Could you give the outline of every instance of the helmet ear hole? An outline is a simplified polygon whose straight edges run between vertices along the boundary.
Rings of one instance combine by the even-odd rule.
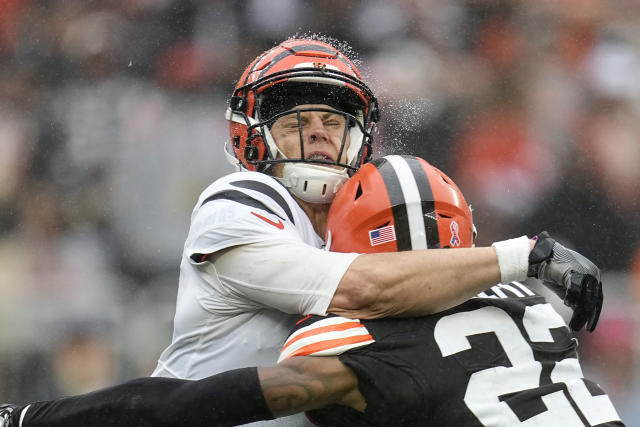
[[[248,105],[247,100],[245,96],[232,96],[232,97],[229,103],[230,108],[235,112],[240,113],[245,113]]]
[[[358,183],[358,185],[355,196],[354,200],[356,200],[360,197],[362,196],[363,192],[361,183]]]
[[[379,229],[385,227],[389,225],[391,221],[386,221],[386,222],[379,225],[373,228],[375,229]]]
[[[258,159],[259,155],[258,148],[254,146],[246,146],[245,149],[245,158],[249,161],[255,161]]]
[[[454,185],[452,181],[446,176],[442,174],[440,174],[441,179],[446,183],[449,185]]]

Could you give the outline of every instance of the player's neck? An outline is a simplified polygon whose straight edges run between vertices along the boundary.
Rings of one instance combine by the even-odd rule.
[[[306,202],[294,196],[295,199],[305,212],[309,218],[314,229],[317,234],[324,239],[326,225],[327,215],[330,207],[330,203],[324,204],[318,204]]]

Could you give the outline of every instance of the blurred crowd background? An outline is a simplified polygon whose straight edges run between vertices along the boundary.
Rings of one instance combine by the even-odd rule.
[[[215,178],[232,171],[221,151],[228,132],[223,112],[236,80],[254,56],[290,36],[331,37],[354,60],[381,101],[382,117],[375,144],[375,155],[398,153],[422,156],[454,178],[473,206],[479,245],[545,229],[594,260],[604,270],[605,310],[596,333],[580,335],[581,360],[586,374],[604,385],[628,425],[640,425],[640,349],[638,327],[640,317],[640,0],[499,1],[403,0],[0,0],[0,401],[20,402],[82,392],[151,373],[160,352],[170,341],[180,255],[192,208],[200,192]]]

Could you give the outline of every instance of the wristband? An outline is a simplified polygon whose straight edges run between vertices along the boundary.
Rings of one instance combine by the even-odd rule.
[[[529,261],[528,259],[530,251],[530,243],[527,236],[522,236],[518,238],[495,242],[492,245],[496,250],[501,276],[501,283],[507,283],[513,281],[526,280]]]

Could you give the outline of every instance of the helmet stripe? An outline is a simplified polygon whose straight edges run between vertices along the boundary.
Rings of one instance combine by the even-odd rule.
[[[332,46],[324,46],[320,44],[306,44],[302,45],[285,46],[287,49],[291,49],[297,56],[301,52],[308,50],[312,51],[315,50],[327,53],[334,55],[332,59],[338,59],[346,65],[353,71],[353,67],[351,63],[347,57],[342,54],[342,53]]]
[[[422,208],[422,201],[414,170],[410,166],[406,159],[401,156],[394,155],[392,156],[387,156],[387,158],[394,168],[399,179],[401,190],[404,196],[405,202],[411,241],[411,249],[427,249],[427,242],[425,232],[425,223]]]
[[[316,43],[311,44],[307,43],[308,44],[300,44],[284,45],[283,47],[292,51],[296,54],[305,51],[310,50],[314,50],[323,52],[328,53],[334,55],[337,53],[337,49],[320,44]]]
[[[262,69],[260,72],[259,79],[266,75],[268,71],[280,61],[285,58],[291,55],[297,55],[298,52],[306,50],[317,50],[329,53],[335,53],[335,50],[331,50],[323,46],[315,45],[305,45],[301,46],[296,46],[295,50],[290,47],[287,48],[293,51],[286,50],[275,57],[271,60],[269,65]],[[338,54],[335,59],[339,60],[349,67],[349,69],[353,71],[352,64],[348,61],[346,57]],[[313,57],[309,57],[309,61],[312,62]]]
[[[409,222],[404,195],[400,181],[396,172],[392,164],[388,160],[390,156],[376,159],[371,162],[378,170],[384,182],[390,202],[394,219],[398,251],[412,250]]]
[[[284,51],[276,56],[270,61],[269,65],[262,69],[259,74],[258,79],[264,77],[267,72],[281,60],[286,57],[293,55],[294,53],[291,52],[287,50]]]
[[[441,243],[439,237],[437,218],[435,215],[435,200],[430,182],[423,165],[418,158],[411,156],[402,156],[410,167],[418,189],[422,206],[422,217],[424,221],[424,229],[426,237],[426,241],[429,248],[441,248]]]
[[[271,51],[275,49],[276,48],[271,49],[264,52],[258,57],[255,59],[251,66],[250,70],[247,71],[249,72],[245,72],[246,74],[245,78],[241,85],[242,86],[246,85],[249,81],[251,75],[255,70],[264,57],[268,55]]]

